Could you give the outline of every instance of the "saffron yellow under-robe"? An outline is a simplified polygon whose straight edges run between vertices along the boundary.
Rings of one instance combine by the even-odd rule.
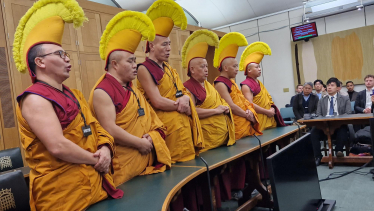
[[[207,151],[207,150],[215,148],[225,144],[228,146],[235,144],[235,129],[233,117],[232,113],[230,108],[230,114],[223,114],[216,115],[206,118],[200,119],[200,123],[202,128],[204,138],[205,148],[200,151],[202,152]],[[215,109],[220,105],[229,107],[225,100],[221,98],[221,97],[215,88],[207,81],[204,82],[204,87],[206,91],[206,97],[204,101],[201,105],[197,105],[196,108],[209,109]]]
[[[131,134],[140,138],[145,134],[149,134],[153,141],[154,148],[150,154],[142,155],[137,149],[116,144],[116,154],[113,160],[114,173],[113,178],[115,185],[117,186],[139,175],[145,175],[163,172],[167,169],[171,169],[171,159],[169,151],[164,140],[156,129],[166,132],[166,129],[152,108],[138,89],[134,86],[132,86],[133,91],[134,91],[139,99],[140,105],[144,110],[145,116],[138,116],[138,105],[136,97],[131,93],[130,98],[125,107],[121,112],[116,115],[116,125],[117,125]],[[98,81],[92,90],[90,95],[89,102],[92,113],[96,116],[93,105],[93,93],[96,88],[105,77],[105,73]],[[155,160],[159,164],[165,164],[159,168],[155,168]]]
[[[108,194],[102,187],[103,181],[103,177],[114,187],[112,176],[109,173],[104,175],[96,171],[92,165],[76,164],[63,161],[51,155],[44,145],[32,131],[26,120],[22,116],[20,106],[17,106],[16,112],[20,130],[22,145],[25,151],[26,160],[31,170],[29,175],[30,205],[32,211],[69,210],[83,210],[90,205],[107,198]],[[83,149],[93,153],[97,151],[98,146],[106,144],[115,153],[114,139],[100,126],[98,121],[93,117],[85,100],[82,93],[77,90],[71,89],[74,95],[79,102],[87,123],[91,128],[92,134],[85,138],[82,131],[82,126],[84,126],[84,122],[80,114],[76,115],[75,119],[63,130],[64,137],[76,144]]]
[[[190,98],[191,116],[174,111],[165,111],[154,108],[157,115],[167,128],[165,140],[170,152],[172,163],[178,162],[182,162],[194,159],[196,154],[197,156],[200,150],[205,147],[201,126],[195,106]],[[171,67],[168,63],[164,62],[164,72],[162,79],[158,81],[157,86],[161,96],[169,99],[175,101],[177,100],[176,95],[176,89],[173,82],[177,85],[178,89],[182,91],[184,95],[188,95],[188,92],[184,86],[176,70]],[[137,86],[140,92],[149,100],[149,98],[144,91],[143,86],[137,78]]]

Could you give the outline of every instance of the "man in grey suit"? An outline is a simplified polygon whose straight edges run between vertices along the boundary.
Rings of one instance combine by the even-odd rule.
[[[338,79],[333,77],[327,81],[327,93],[329,94],[319,100],[317,110],[317,116],[327,116],[350,114],[351,112],[351,104],[348,96],[343,96],[338,93],[338,87],[340,87],[340,83]],[[332,137],[336,139],[336,145],[335,149],[337,157],[344,157],[343,150],[344,145],[348,140],[347,132],[348,130],[347,125],[342,125],[341,127],[336,129]],[[313,145],[315,158],[316,160],[316,164],[319,165],[322,157],[320,141],[322,138],[326,138],[322,130],[313,127],[311,131],[311,138]]]

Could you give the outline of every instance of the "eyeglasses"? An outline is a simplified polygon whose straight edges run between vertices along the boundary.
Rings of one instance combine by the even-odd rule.
[[[66,57],[70,58],[70,56],[67,52],[62,50],[60,50],[50,53],[38,56],[39,57],[44,57],[50,55],[58,55],[63,59],[67,58]]]

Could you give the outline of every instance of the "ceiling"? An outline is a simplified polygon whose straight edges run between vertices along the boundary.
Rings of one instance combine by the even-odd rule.
[[[303,0],[177,0],[175,1],[188,11],[200,22],[202,27],[211,29],[212,28],[234,23],[240,21],[257,17],[281,11],[301,6],[303,6]],[[139,11],[145,11],[155,0],[116,0],[117,3],[124,9]]]

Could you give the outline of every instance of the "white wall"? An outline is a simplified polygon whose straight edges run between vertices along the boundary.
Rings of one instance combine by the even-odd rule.
[[[267,43],[272,50],[272,56],[265,56],[261,63],[262,71],[262,76],[258,79],[263,82],[270,94],[271,94],[276,105],[281,108],[288,104],[295,91],[293,73],[291,44],[292,38],[289,28],[302,24],[303,9],[300,9],[291,11],[239,24],[217,30],[225,32],[239,32],[246,36],[249,44],[256,41],[261,41]],[[374,25],[374,5],[365,7],[365,10],[349,12],[314,20],[317,24],[318,35],[320,35],[337,32],[370,25]],[[243,72],[240,71],[236,79],[237,83],[242,82],[245,78]],[[364,85],[356,85],[354,90],[359,91],[365,89]],[[240,48],[237,57],[239,61],[244,48]],[[289,88],[289,92],[283,92],[283,88]],[[346,91],[345,86],[342,90]]]

